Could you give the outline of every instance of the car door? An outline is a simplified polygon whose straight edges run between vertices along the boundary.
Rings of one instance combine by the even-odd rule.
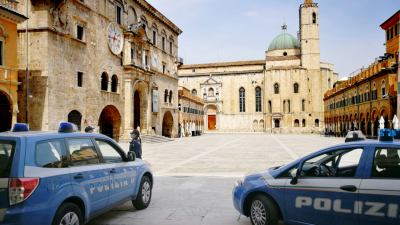
[[[100,164],[100,158],[94,144],[90,138],[67,138],[66,143],[70,157],[70,162],[73,182],[77,185],[74,185],[75,191],[87,197],[90,211],[90,215],[96,214],[104,210],[108,207],[108,200],[111,188],[110,183],[110,176],[109,169]]]
[[[96,139],[96,143],[98,148],[102,155],[103,161],[110,169],[111,177],[110,204],[114,204],[128,199],[133,197],[134,193],[137,173],[137,168],[134,162],[127,162],[125,158],[124,153],[118,146],[110,141],[103,139]]]
[[[378,147],[371,149],[368,165],[366,178],[362,180],[360,188],[360,194],[359,201],[363,209],[360,215],[360,224],[371,225],[396,225],[400,223],[400,146],[396,146],[383,147]]]
[[[354,205],[357,200],[358,191],[361,181],[359,173],[361,165],[361,158],[363,154],[363,147],[354,147],[352,148],[335,149],[311,156],[300,164],[300,171],[295,171],[298,175],[297,182],[288,181],[286,185],[285,198],[285,211],[288,219],[287,220],[290,224],[294,224],[343,225],[352,225],[359,224],[357,214],[353,213],[358,206]]]

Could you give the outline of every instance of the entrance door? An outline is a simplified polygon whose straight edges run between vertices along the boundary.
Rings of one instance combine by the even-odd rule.
[[[140,111],[140,96],[138,91],[135,91],[134,98],[134,127],[132,128],[136,129],[139,125],[140,127],[140,116],[141,118]]]
[[[208,115],[208,130],[215,130],[216,128],[216,115]]]
[[[9,131],[11,128],[12,119],[11,108],[11,103],[5,93],[0,92],[0,117],[2,121],[1,120],[0,127],[0,132]]]
[[[162,136],[168,137],[170,138],[172,137],[173,121],[173,117],[171,113],[172,112],[167,111],[164,116],[163,120],[162,131]]]

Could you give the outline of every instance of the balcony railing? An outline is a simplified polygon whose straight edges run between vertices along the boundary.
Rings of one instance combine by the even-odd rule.
[[[120,94],[118,93],[105,91],[101,91],[101,95],[102,99],[106,101],[107,102],[118,103],[120,100]]]
[[[19,2],[20,1],[14,0],[0,0],[0,6],[2,6],[8,9],[15,11],[17,10],[17,6]]]
[[[217,96],[208,96],[204,97],[204,102],[207,103],[215,103],[220,101],[220,98]]]

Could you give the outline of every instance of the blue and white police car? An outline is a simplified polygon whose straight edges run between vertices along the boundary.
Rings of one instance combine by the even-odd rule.
[[[349,142],[324,149],[281,167],[272,168],[261,172],[248,175],[242,180],[237,181],[233,190],[234,207],[242,214],[249,217],[253,225],[276,225],[280,219],[286,224],[343,225],[400,225],[400,142],[390,141],[390,137],[384,141],[372,141],[368,140]]]
[[[135,158],[134,153],[125,154],[115,141],[103,135],[91,133],[82,133],[74,132],[72,125],[68,123],[61,123],[59,132],[8,132],[0,133],[0,225],[79,225],[84,224],[94,217],[122,203],[131,200],[136,209],[143,209],[147,208],[151,200],[153,181],[153,175],[148,165],[143,161]],[[22,126],[16,126],[14,131],[27,130]]]

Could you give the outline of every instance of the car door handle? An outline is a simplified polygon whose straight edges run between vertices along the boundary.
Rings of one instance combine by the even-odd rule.
[[[111,168],[110,173],[113,174],[117,173],[116,169],[112,169]]]
[[[84,177],[84,175],[79,173],[80,174],[77,174],[72,178],[77,179],[83,179]]]
[[[346,191],[351,192],[355,192],[357,191],[357,187],[353,185],[346,185],[341,187],[340,188],[340,189]]]

